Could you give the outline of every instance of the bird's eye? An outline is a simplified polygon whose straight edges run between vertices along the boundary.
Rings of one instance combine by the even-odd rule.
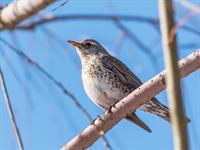
[[[91,43],[87,42],[89,43],[85,43],[85,46],[90,47],[91,45]]]

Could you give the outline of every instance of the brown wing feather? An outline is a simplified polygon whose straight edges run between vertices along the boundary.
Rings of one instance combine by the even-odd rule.
[[[103,65],[107,68],[108,68],[118,74],[118,75],[122,81],[126,84],[128,84],[132,86],[133,90],[134,90],[139,87],[142,83],[140,79],[132,72],[131,71],[128,67],[119,60],[117,58],[113,57],[104,56],[102,59]],[[170,121],[169,114],[169,109],[158,101],[156,98],[151,98],[153,99],[140,106],[139,109],[155,114],[169,122]]]
[[[124,83],[132,86],[134,91],[138,87],[143,84],[142,83],[140,79],[132,72],[131,71],[126,65],[116,58],[112,56],[103,56],[102,61],[104,66],[110,69],[118,74],[120,78]],[[170,122],[170,117],[169,108],[166,106],[162,104],[154,97],[152,99],[139,107],[140,110],[149,112],[154,114],[160,117],[169,122]],[[190,121],[189,118],[185,117],[186,122],[188,122]]]
[[[102,59],[103,66],[108,69],[115,72],[124,83],[127,84],[131,85],[133,88],[133,90],[139,87],[142,83],[138,77],[137,79],[137,76],[131,72],[129,68],[119,60],[116,58],[112,56],[103,56]]]

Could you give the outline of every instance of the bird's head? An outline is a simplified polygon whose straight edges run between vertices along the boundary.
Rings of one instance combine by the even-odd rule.
[[[79,55],[81,59],[88,59],[93,56],[96,56],[102,54],[108,54],[108,53],[101,44],[96,41],[92,39],[87,39],[83,41],[79,43],[80,42],[70,41],[72,40],[67,41],[72,45],[75,46]]]

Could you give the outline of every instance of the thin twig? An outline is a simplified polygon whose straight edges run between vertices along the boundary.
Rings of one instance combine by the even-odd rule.
[[[180,1],[176,1],[179,3],[183,6],[187,8],[192,10],[193,11],[197,13],[200,13],[200,7],[197,5],[193,3],[186,0],[178,0]]]
[[[74,15],[64,15],[60,16],[46,15],[40,18],[40,20],[38,20],[27,25],[23,25],[17,26],[14,28],[12,29],[19,30],[24,30],[31,31],[41,25],[51,22],[63,21],[72,20],[84,20],[93,21],[97,20],[112,21],[132,21],[144,23],[147,23],[151,25],[158,31],[159,31],[159,20],[156,18],[151,18],[138,16],[114,15],[95,15],[87,14],[83,15],[81,14],[78,14]],[[185,25],[180,28],[181,29],[191,32],[196,35],[200,36],[200,31],[199,31],[196,29],[187,25]]]
[[[15,29],[22,30],[28,30],[33,29],[40,25],[46,24],[52,22],[62,21],[73,20],[104,20],[111,21],[115,20],[128,21],[133,21],[145,23],[148,23],[154,26],[157,25],[157,28],[159,24],[159,20],[157,19],[146,17],[137,16],[121,15],[103,15],[99,14],[93,15],[89,14],[81,15],[83,14],[78,14],[76,15],[62,15],[58,16],[50,15],[46,15],[40,18],[40,20],[38,20],[27,25],[24,25],[16,26]]]
[[[115,55],[120,55],[122,44],[123,46],[123,43],[127,36],[126,33],[122,32],[124,31],[119,31],[121,32],[119,38],[117,40],[115,47],[113,51],[114,51]]]
[[[132,42],[136,44],[145,55],[147,55],[147,57],[149,57],[153,65],[154,65],[154,66],[155,71],[158,67],[158,64],[156,60],[157,60],[155,55],[151,52],[151,49],[144,45],[143,42],[140,41],[133,33],[120,22],[118,21],[114,21],[114,22],[118,28],[124,32],[125,32],[126,35],[130,38]]]
[[[6,45],[21,58],[25,60],[29,64],[33,66],[37,69],[43,74],[59,88],[61,89],[63,93],[69,97],[70,97],[70,98],[78,109],[86,116],[89,121],[92,121],[92,118],[85,108],[80,104],[75,96],[69,91],[64,87],[64,85],[52,76],[43,68],[35,61],[33,60],[22,51],[16,48],[6,41],[0,37],[0,41]],[[111,146],[105,136],[103,139],[103,141],[107,144],[104,144],[108,150],[112,150]]]
[[[23,150],[24,148],[21,136],[19,130],[17,126],[16,120],[14,115],[10,101],[10,99],[7,91],[6,84],[5,82],[3,73],[1,67],[0,68],[0,77],[1,85],[3,92],[5,101],[7,108],[10,118],[15,134],[16,138],[17,138],[17,142],[20,150]]]
[[[89,120],[92,120],[92,118],[86,110],[78,101],[74,95],[66,89],[62,83],[57,80],[52,76],[43,68],[35,61],[33,60],[23,52],[20,50],[16,48],[0,37],[0,41],[6,45],[21,58],[25,60],[29,64],[33,66],[37,69],[43,74],[59,88],[61,89],[63,93],[69,97],[70,97],[70,98],[74,103],[85,115]]]
[[[54,11],[63,6],[68,2],[70,1],[68,0],[66,0],[58,6],[52,9],[52,11]]]
[[[182,29],[190,32],[198,36],[200,36],[200,31],[188,25],[185,25],[180,28],[181,29]]]
[[[22,51],[16,48],[0,37],[0,41],[6,45],[14,52],[23,59],[27,61],[25,62],[29,62],[27,63],[30,64],[40,71],[42,73],[58,87],[60,88],[65,95],[69,96],[72,101],[73,99],[74,104],[82,111],[89,120],[92,120],[92,118],[89,114],[78,101],[74,95],[66,89],[62,83],[57,80],[52,76],[43,68],[35,61],[33,60]]]
[[[0,37],[0,41],[6,45],[21,58],[25,60],[29,64],[33,66],[46,76],[49,80],[53,82],[57,87],[61,89],[63,93],[69,97],[70,97],[70,98],[74,103],[85,115],[89,120],[92,120],[92,118],[86,110],[78,101],[74,95],[66,89],[62,83],[57,80],[52,76],[43,68],[35,61],[33,60],[22,51],[16,48]]]
[[[176,35],[178,29],[185,25],[188,20],[197,13],[194,12],[192,11],[186,14],[178,20],[171,30],[170,32],[169,39],[171,42],[173,40],[175,35]]]
[[[46,34],[47,34],[48,37],[53,39],[64,51],[68,53],[69,56],[69,51],[66,50],[66,46],[64,46],[63,42],[65,41],[63,40],[58,36],[59,35],[53,32],[49,29],[45,27],[42,27],[43,32]],[[79,65],[74,58],[75,57],[70,57],[70,58],[74,65],[77,69],[80,69],[80,66]]]

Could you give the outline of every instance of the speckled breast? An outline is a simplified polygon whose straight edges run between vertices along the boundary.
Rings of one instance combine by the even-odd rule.
[[[85,62],[82,68],[82,77],[84,88],[87,94],[93,102],[99,106],[104,108],[108,108],[115,103],[123,98],[129,94],[132,90],[131,88],[126,86],[125,84],[121,82],[119,77],[110,70],[104,68],[101,62],[92,60],[94,61],[91,61]]]

